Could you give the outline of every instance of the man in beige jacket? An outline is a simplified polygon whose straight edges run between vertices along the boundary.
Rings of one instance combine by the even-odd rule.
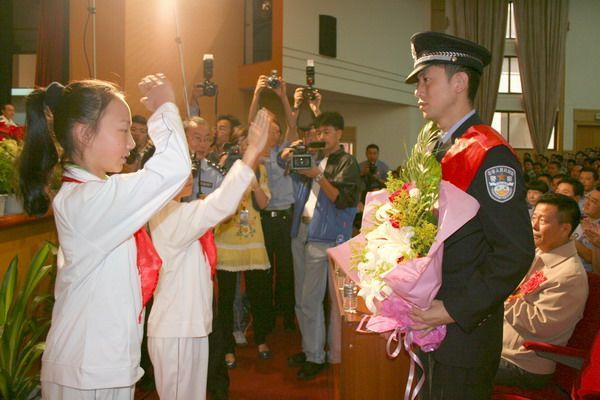
[[[541,341],[558,345],[565,345],[572,334],[576,324],[582,317],[588,294],[587,276],[579,258],[571,235],[578,224],[581,216],[577,203],[571,198],[560,194],[552,193],[542,196],[535,208],[531,218],[536,252],[536,256],[529,271],[515,292],[505,301],[504,312],[504,324],[502,357],[495,381],[499,384],[529,388],[539,388],[549,382],[555,369],[555,362],[537,356],[534,352],[523,347],[523,341]]]

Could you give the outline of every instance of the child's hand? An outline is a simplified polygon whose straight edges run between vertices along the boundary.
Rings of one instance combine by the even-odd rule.
[[[242,159],[244,163],[254,168],[261,154],[265,148],[269,134],[269,128],[271,120],[269,114],[265,109],[261,109],[254,120],[251,124],[248,133],[248,139],[247,137],[248,146]]]
[[[172,86],[163,73],[156,73],[158,74],[145,76],[138,84],[142,95],[141,101],[149,111],[153,112],[164,103],[169,102],[175,103],[175,94]]]

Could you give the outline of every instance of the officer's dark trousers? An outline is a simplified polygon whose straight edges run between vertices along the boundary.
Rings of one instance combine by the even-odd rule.
[[[496,371],[498,367],[499,359],[495,361],[491,361],[486,365],[473,368],[464,368],[452,365],[446,365],[435,361],[431,353],[425,353],[419,350],[418,354],[425,367],[426,380],[421,393],[421,400],[483,400],[490,399],[492,393]]]

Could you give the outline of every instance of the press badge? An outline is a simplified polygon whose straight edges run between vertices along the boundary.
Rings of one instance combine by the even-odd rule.
[[[242,209],[240,212],[240,225],[244,226],[248,226],[249,224],[249,211],[246,209]]]

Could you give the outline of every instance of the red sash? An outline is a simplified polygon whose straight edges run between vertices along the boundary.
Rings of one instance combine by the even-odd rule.
[[[142,227],[134,233],[134,238],[136,243],[137,253],[137,265],[141,283],[142,302],[143,308],[152,297],[157,285],[159,277],[159,273],[162,265],[162,261],[154,246],[150,237],[144,227]],[[83,182],[70,177],[62,176],[62,182],[66,182],[83,183]],[[139,316],[141,321],[142,314]]]
[[[502,136],[489,126],[485,125],[474,125],[469,128],[450,148],[446,153],[441,161],[442,171],[442,179],[450,182],[462,190],[466,192],[485,157],[488,151],[493,148],[502,145],[508,147],[512,153],[516,155],[511,146],[506,142]]]
[[[213,281],[216,272],[217,252],[217,248],[215,243],[213,230],[209,229],[198,239],[202,249],[209,263],[211,274],[211,278]]]

